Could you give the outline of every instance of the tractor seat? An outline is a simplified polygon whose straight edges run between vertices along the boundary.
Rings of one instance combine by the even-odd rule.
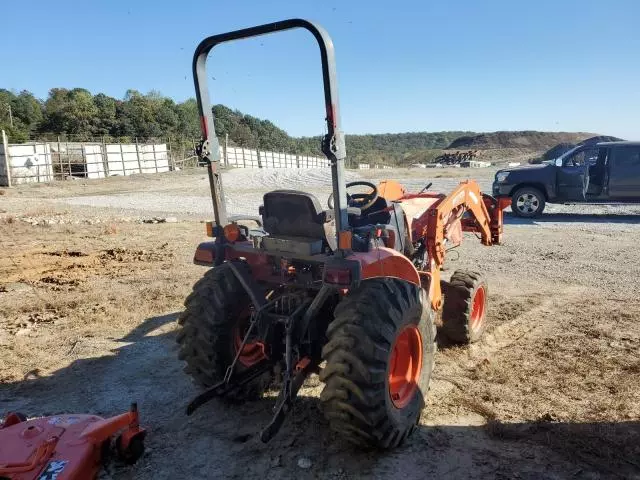
[[[265,194],[263,198],[264,205],[260,207],[264,229],[269,235],[263,238],[263,245],[268,250],[275,250],[306,255],[311,255],[322,253],[327,247],[333,251],[337,248],[335,236],[335,226],[333,220],[333,212],[323,210],[317,198],[310,193],[292,190],[276,190]]]

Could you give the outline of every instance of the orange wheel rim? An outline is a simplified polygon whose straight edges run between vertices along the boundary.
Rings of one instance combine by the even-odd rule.
[[[247,308],[240,314],[237,326],[234,329],[234,355],[241,349],[241,352],[237,360],[245,367],[250,367],[267,358],[265,351],[265,346],[263,342],[257,341],[253,342],[249,341],[242,347],[242,342],[247,330],[251,314],[250,309]]]
[[[422,367],[422,342],[421,335],[416,325],[408,325],[401,330],[397,337],[393,347],[390,359],[388,378],[389,386],[389,393],[393,403],[396,408],[404,408],[413,399],[414,394],[418,387],[418,383]]]
[[[482,324],[484,320],[485,312],[485,307],[486,293],[484,287],[480,286],[476,291],[473,299],[472,306],[470,326],[472,330],[478,329]]]

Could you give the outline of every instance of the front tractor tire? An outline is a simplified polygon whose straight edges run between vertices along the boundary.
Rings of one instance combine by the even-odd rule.
[[[424,406],[434,362],[435,346],[435,329],[433,313],[424,290],[413,284],[397,279],[383,278],[364,281],[358,288],[350,292],[336,307],[333,320],[327,330],[328,341],[321,352],[326,364],[319,377],[325,384],[320,398],[324,413],[332,428],[352,442],[363,446],[387,449],[400,445],[413,431]]]
[[[444,302],[442,314],[442,326],[441,331],[452,343],[467,344],[479,341],[486,328],[486,320],[488,289],[486,280],[479,272],[455,271],[449,282],[444,285]]]
[[[249,297],[228,264],[223,264],[207,271],[201,279],[194,285],[192,293],[184,300],[185,309],[178,318],[178,322],[181,327],[176,340],[180,345],[178,358],[186,362],[185,370],[200,386],[209,387],[223,380],[226,371],[233,361],[249,322],[251,313]],[[234,389],[227,396],[228,400],[248,400],[260,397],[271,381],[271,376],[268,372],[249,383]],[[235,368],[235,372],[240,372],[265,359],[264,346],[258,343],[247,343],[244,347]],[[249,269],[248,265],[243,262],[235,262],[239,268]]]

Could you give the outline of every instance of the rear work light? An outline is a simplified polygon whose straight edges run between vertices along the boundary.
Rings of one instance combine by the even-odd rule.
[[[324,282],[330,284],[344,286],[350,286],[352,282],[352,277],[351,270],[347,268],[332,268],[325,270]]]
[[[351,260],[341,259],[336,261],[329,261],[325,264],[324,271],[323,280],[325,284],[331,285],[342,288],[347,288],[356,287],[360,281],[360,262]]]
[[[215,258],[215,249],[208,246],[204,248],[202,245],[197,248],[194,258],[195,263],[210,264],[214,262]]]

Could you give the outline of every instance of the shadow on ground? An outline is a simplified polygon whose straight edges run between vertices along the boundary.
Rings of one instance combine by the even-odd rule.
[[[522,218],[517,216],[510,212],[505,212],[505,223],[513,225],[536,225],[548,223],[581,223],[604,224],[640,224],[640,215],[618,214],[594,214],[572,213],[544,213],[538,217],[534,218]]]
[[[485,425],[455,425],[458,419],[440,419],[436,425],[421,425],[403,447],[391,452],[363,451],[353,448],[331,432],[318,407],[317,395],[320,387],[316,377],[311,378],[281,431],[269,444],[262,444],[258,438],[261,427],[269,421],[275,397],[240,405],[227,405],[218,401],[209,402],[189,418],[184,413],[185,405],[198,391],[183,372],[176,355],[173,326],[176,313],[146,320],[120,340],[110,355],[76,361],[49,376],[2,385],[0,411],[21,410],[31,416],[68,412],[82,412],[111,415],[124,411],[132,400],[138,401],[142,421],[148,428],[147,453],[134,467],[112,464],[107,469],[114,479],[237,478],[539,478],[640,478],[640,422],[573,424],[555,422],[551,419],[527,423],[505,423],[490,421]],[[298,465],[301,458],[308,459],[311,465],[305,470]]]

